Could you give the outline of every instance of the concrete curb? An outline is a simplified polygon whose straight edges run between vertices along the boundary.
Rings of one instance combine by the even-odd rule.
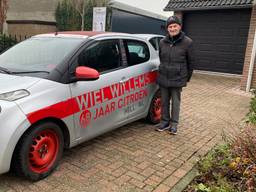
[[[236,74],[225,73],[217,72],[206,71],[200,70],[194,70],[194,73],[201,74],[209,75],[218,76],[233,78],[236,78],[241,79],[242,77],[242,75]]]
[[[168,192],[182,192],[192,181],[198,174],[198,171],[195,165],[179,182]]]

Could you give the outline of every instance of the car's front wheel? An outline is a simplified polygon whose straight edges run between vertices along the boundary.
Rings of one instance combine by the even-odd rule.
[[[155,124],[159,123],[161,118],[161,98],[160,91],[157,91],[152,100],[151,103],[150,107],[148,112],[147,119],[150,123]]]
[[[32,180],[36,181],[42,179],[46,177],[57,167],[58,163],[62,156],[64,143],[63,135],[61,130],[59,126],[51,122],[40,124],[32,128],[27,132],[23,136],[16,147],[14,156],[13,161],[13,167],[15,172],[19,175],[24,176]]]

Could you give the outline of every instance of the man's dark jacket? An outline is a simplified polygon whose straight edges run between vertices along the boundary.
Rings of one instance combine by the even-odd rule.
[[[190,79],[192,75],[194,63],[195,62],[192,44],[192,40],[188,37],[182,32],[175,39],[171,38],[167,35],[165,38],[160,41],[159,51],[160,63],[159,70],[159,74],[157,80],[157,82],[160,86],[168,88],[169,87],[184,87]]]

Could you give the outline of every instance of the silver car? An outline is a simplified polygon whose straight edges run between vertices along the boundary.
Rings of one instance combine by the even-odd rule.
[[[142,118],[146,118],[152,123],[158,123],[160,118],[160,99],[158,87],[155,82],[159,63],[158,56],[149,42],[133,35],[117,33],[75,32],[56,33],[37,35],[16,45],[0,55],[0,142],[0,174],[7,172],[12,168],[17,174],[33,180],[39,180],[49,175],[57,166],[62,156],[63,148],[70,148],[113,129]]]

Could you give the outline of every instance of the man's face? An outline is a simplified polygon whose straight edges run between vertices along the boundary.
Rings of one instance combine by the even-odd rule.
[[[168,25],[167,29],[170,36],[173,36],[171,37],[175,36],[179,34],[181,30],[181,26],[178,24],[174,23],[169,25]]]

